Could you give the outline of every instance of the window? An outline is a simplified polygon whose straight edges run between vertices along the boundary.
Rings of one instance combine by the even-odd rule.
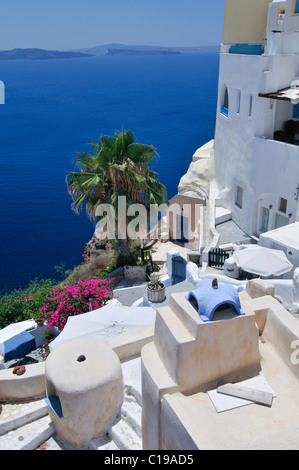
[[[235,205],[240,208],[242,208],[243,200],[243,189],[239,186],[237,186],[236,190],[236,194]]]
[[[268,230],[269,222],[270,210],[264,207],[262,207],[262,214],[260,230],[262,232],[267,232]]]
[[[227,88],[225,88],[224,96],[223,98],[223,102],[221,108],[221,113],[225,115],[226,116],[228,116],[229,103],[229,99],[228,92]]]
[[[298,119],[299,119],[299,104],[297,104],[293,106],[293,118]]]
[[[237,92],[237,96],[236,111],[237,114],[240,114],[241,104],[241,91],[238,90]]]
[[[292,7],[292,15],[296,15],[298,14],[299,16],[299,0],[293,0]]]
[[[278,25],[282,25],[284,23],[285,15],[285,8],[278,8],[277,15],[277,20],[276,24]]]
[[[248,116],[251,117],[252,117],[253,103],[253,97],[251,94],[249,97],[249,105]]]
[[[279,212],[280,211],[284,213],[286,213],[287,207],[287,200],[283,198],[280,198]]]

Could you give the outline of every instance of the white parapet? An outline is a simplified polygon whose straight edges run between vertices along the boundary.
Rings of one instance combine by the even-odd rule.
[[[293,307],[295,308],[299,308],[299,268],[297,268],[294,270],[293,281]]]

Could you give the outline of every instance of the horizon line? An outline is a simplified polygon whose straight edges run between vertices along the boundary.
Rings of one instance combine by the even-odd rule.
[[[36,49],[48,51],[62,51],[66,52],[76,51],[89,50],[101,47],[112,46],[140,47],[160,48],[169,49],[184,49],[203,48],[220,47],[220,44],[199,45],[181,46],[169,46],[161,45],[139,44],[131,44],[121,43],[107,42],[109,43],[100,44],[92,46],[85,47],[81,47],[69,49],[60,49],[45,48],[36,46],[26,47],[14,47],[7,49],[1,49],[0,52],[5,52],[19,49],[20,50]]]

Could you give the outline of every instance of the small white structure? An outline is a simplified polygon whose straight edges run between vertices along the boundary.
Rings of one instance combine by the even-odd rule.
[[[299,222],[297,222],[292,224],[261,234],[258,244],[265,247],[277,249],[284,251],[287,257],[294,267],[299,267]],[[292,278],[294,269],[292,270],[285,277]]]

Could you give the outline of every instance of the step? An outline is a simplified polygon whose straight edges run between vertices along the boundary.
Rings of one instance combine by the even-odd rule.
[[[121,419],[112,426],[108,433],[110,437],[114,442],[117,447],[121,450],[142,450],[142,440],[132,428],[122,419]]]
[[[142,437],[142,410],[140,406],[136,401],[132,401],[130,402],[124,401],[124,402],[121,409],[121,416],[124,421],[133,429],[140,438]]]
[[[160,308],[157,312],[156,318],[155,337],[154,342],[157,343],[157,338],[156,336],[160,335],[160,341],[164,342],[167,337],[171,338],[177,343],[186,343],[191,342],[195,340],[195,338],[185,326],[170,306],[166,306]]]
[[[1,436],[13,430],[23,426],[29,423],[47,415],[48,413],[48,409],[46,403],[42,400],[39,400],[28,403],[16,404],[8,404],[0,405],[0,436]]]
[[[182,347],[186,349],[188,348],[189,344],[195,341],[194,337],[183,324],[169,306],[165,306],[160,308],[157,312],[156,317],[154,343],[160,357],[160,358],[171,377],[176,377],[176,371],[175,373],[176,364],[173,360],[174,357],[179,357],[180,352]]]
[[[200,322],[198,313],[186,298],[184,293],[179,292],[172,294],[169,303],[169,307],[175,314],[179,320],[182,324],[195,339],[197,335],[198,326]]]
[[[141,406],[142,402],[141,377],[141,360],[140,356],[131,359],[122,361],[121,365],[122,367],[124,383],[124,399],[127,401],[133,401],[137,400],[137,401]]]
[[[63,438],[56,432],[52,435],[52,436],[39,446],[37,450],[75,450],[77,449],[73,446]]]
[[[37,450],[66,450],[62,448],[54,437],[49,437],[51,438],[47,440],[38,447]]]
[[[120,450],[115,443],[108,435],[109,434],[105,434],[95,438],[91,440],[88,450],[101,450],[108,451],[114,450],[118,451]]]
[[[11,431],[4,435],[0,437],[0,450],[34,450],[36,449],[48,440],[51,436],[55,434],[55,427],[51,420],[51,419],[48,415],[30,423]]]

